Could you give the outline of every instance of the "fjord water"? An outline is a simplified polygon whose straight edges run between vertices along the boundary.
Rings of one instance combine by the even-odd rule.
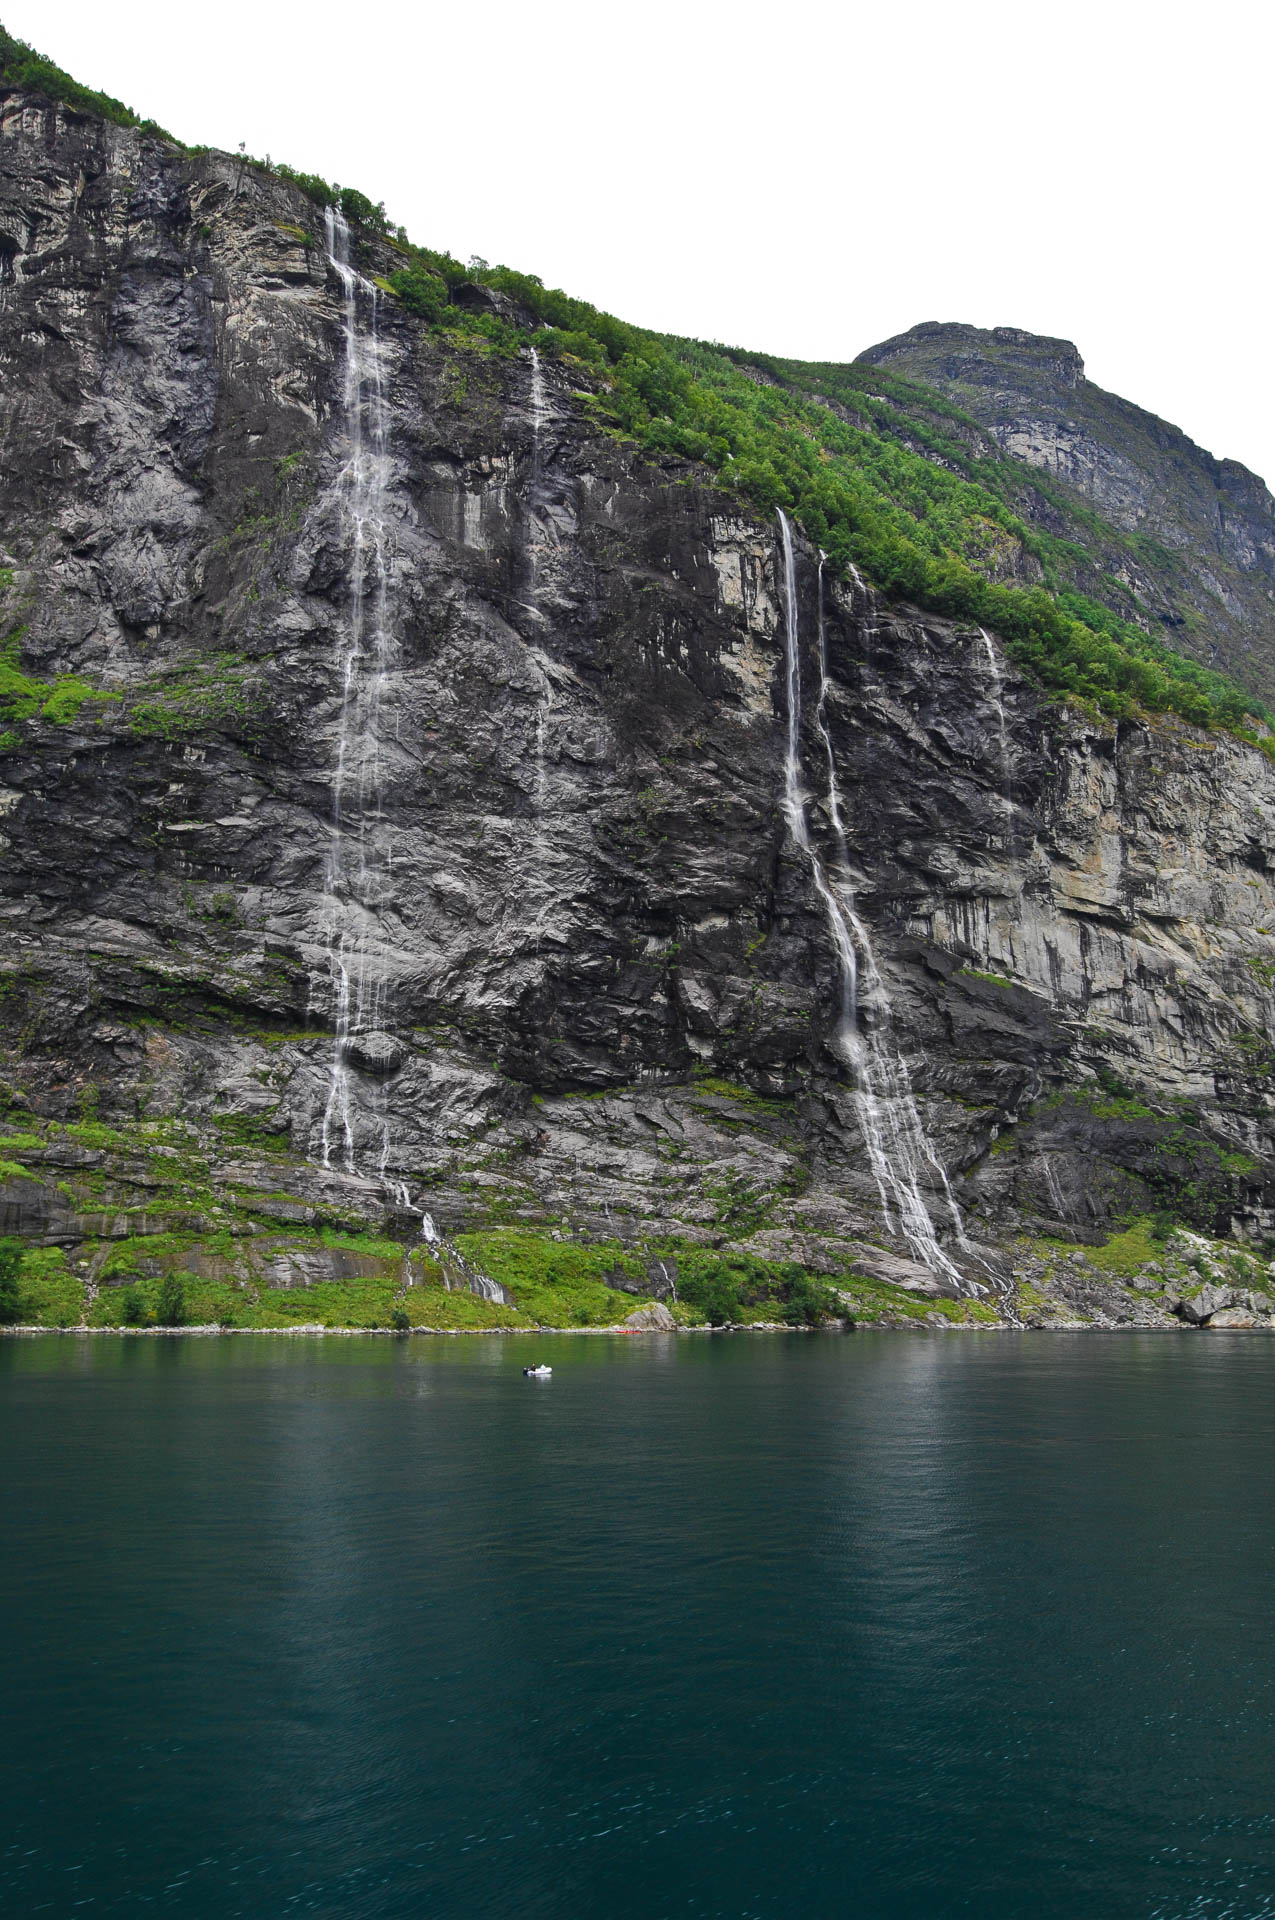
[[[1255,1916],[1275,1913],[1271,1638],[1275,1341],[1222,1336],[862,1335],[505,1339],[33,1339],[0,1343],[5,1721],[0,1903],[7,1913],[240,1915],[941,1916]],[[532,1358],[552,1361],[551,1382],[521,1377]]]

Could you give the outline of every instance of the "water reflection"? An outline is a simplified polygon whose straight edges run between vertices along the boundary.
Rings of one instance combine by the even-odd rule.
[[[542,1339],[553,1381],[525,1382],[523,1340],[282,1339],[0,1342],[1,1517],[14,1571],[5,1596],[11,1736],[0,1762],[12,1833],[0,1880],[15,1910],[69,1911],[68,1887],[106,1914],[153,1902],[172,1912],[491,1913],[953,1915],[1259,1915],[1275,1911],[1274,1849],[1264,1786],[1273,1710],[1268,1667],[1272,1345],[1242,1338],[795,1336],[691,1339]]]

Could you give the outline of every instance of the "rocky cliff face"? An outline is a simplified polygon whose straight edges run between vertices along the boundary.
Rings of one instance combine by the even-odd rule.
[[[868,350],[860,359],[922,383],[954,402],[989,433],[998,448],[1099,513],[1112,528],[1140,537],[1140,546],[1104,544],[1100,525],[1087,527],[1081,536],[1092,549],[1097,572],[1086,588],[1107,601],[1102,576],[1121,585],[1162,629],[1171,646],[1231,673],[1269,699],[1275,691],[1275,502],[1262,480],[1234,460],[1216,460],[1175,427],[1086,380],[1082,358],[1073,344],[1010,328],[982,329],[955,323],[926,323]],[[1019,509],[1046,527],[1057,518],[1051,497],[1032,493],[1029,483]]]
[[[1042,705],[987,638],[830,579],[798,534],[788,597],[779,528],[746,518],[682,464],[654,467],[597,430],[563,370],[424,327],[374,287],[394,259],[381,241],[335,236],[300,194],[222,155],[196,155],[29,97],[9,96],[0,113],[0,535],[9,553],[10,717],[1,760],[4,1086],[11,1105],[0,1226],[94,1262],[113,1240],[177,1235],[184,1262],[230,1273],[254,1248],[304,1280],[304,1235],[335,1221],[415,1239],[425,1210],[442,1235],[499,1222],[636,1248],[696,1244],[930,1284],[864,1141],[874,1113],[855,1045],[889,1065],[884,1090],[916,1142],[916,1177],[956,1284],[1002,1297],[1024,1232],[1097,1243],[1130,1214],[1166,1209],[1199,1229],[1259,1240],[1271,1226],[1275,768],[1243,744],[1176,725],[1107,727]],[[825,893],[830,886],[857,932],[858,1029],[846,1045],[844,970]],[[795,745],[810,851],[794,831],[788,732],[797,693]]]

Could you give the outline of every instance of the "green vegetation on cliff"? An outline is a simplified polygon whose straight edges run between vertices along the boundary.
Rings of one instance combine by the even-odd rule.
[[[421,321],[468,337],[492,353],[513,357],[531,341],[573,372],[599,425],[636,443],[654,460],[694,468],[756,511],[789,511],[844,578],[856,569],[877,589],[929,611],[994,629],[1014,661],[1050,695],[1084,701],[1117,718],[1141,711],[1170,711],[1199,726],[1222,725],[1271,751],[1266,708],[1229,679],[1168,649],[1141,627],[1131,593],[1114,579],[1106,603],[1075,589],[1087,531],[1085,510],[1061,500],[1062,536],[1028,526],[1012,509],[1022,478],[1012,461],[991,455],[974,422],[935,391],[865,364],[804,363],[656,334],[627,324],[526,274],[408,244],[379,201],[311,174],[248,159],[245,163],[290,183],[316,205],[338,205],[348,219],[396,249],[405,264],[382,281]],[[93,92],[0,28],[0,83],[31,88],[126,126],[153,127],[115,99]],[[1103,523],[1104,545],[1146,548]],[[497,297],[484,307],[478,284]]]
[[[855,424],[797,387],[759,382],[725,349],[643,333],[524,275],[497,268],[480,276],[542,323],[534,336],[539,350],[577,364],[591,383],[595,414],[658,457],[686,459],[711,468],[718,484],[762,511],[786,508],[844,576],[855,567],[880,589],[933,612],[993,628],[1017,662],[1049,693],[1088,700],[1114,716],[1146,710],[1171,711],[1198,725],[1219,724],[1242,731],[1266,715],[1262,703],[1226,678],[1172,652],[1125,618],[1080,595],[1040,585],[1005,585],[986,575],[987,556],[1008,543],[1048,559],[1044,545],[979,477],[965,478],[873,427]]]
[[[408,263],[385,282],[409,310],[437,328],[480,336],[490,351],[511,356],[529,344],[573,371],[599,424],[637,443],[655,460],[701,466],[718,486],[756,510],[788,510],[844,578],[855,568],[880,590],[930,611],[994,629],[1017,664],[1049,694],[1089,702],[1116,718],[1141,710],[1173,712],[1195,725],[1221,725],[1252,739],[1270,720],[1264,704],[1227,677],[1170,650],[1126,615],[1069,585],[1069,543],[1025,524],[1008,503],[1021,483],[1011,460],[974,456],[959,436],[978,428],[939,396],[873,368],[808,366],[639,330],[525,274],[410,246]],[[482,284],[507,302],[505,314],[457,305],[455,294],[466,282]],[[1017,556],[1038,576],[1027,584],[1008,584],[994,575]]]
[[[13,37],[0,25],[0,86],[26,89],[40,93],[72,109],[97,115],[121,126],[135,127],[172,139],[156,122],[139,116],[118,99],[83,85],[26,43]]]

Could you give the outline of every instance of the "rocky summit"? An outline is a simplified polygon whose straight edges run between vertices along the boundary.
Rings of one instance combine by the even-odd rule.
[[[867,351],[860,361],[915,382],[961,410],[972,450],[1010,455],[1016,466],[1016,506],[1031,522],[1081,532],[1082,572],[1098,597],[1139,599],[1176,646],[1275,693],[1275,501],[1262,481],[1236,461],[1215,459],[1176,428],[1089,381],[1075,345],[1010,328],[982,329],[956,324],[926,323]]]
[[[632,1325],[734,1321],[1266,1325],[1272,1236],[1275,781],[1264,714],[1250,702],[1229,726],[1120,693],[1060,690],[1024,651],[1019,604],[1071,647],[1075,620],[1134,662],[1178,618],[1198,638],[1220,602],[1214,654],[1249,687],[1269,684],[1270,497],[1199,455],[1226,553],[1210,571],[1187,507],[1138,508],[1130,455],[1062,342],[925,327],[868,357],[908,371],[910,407],[992,435],[1024,497],[1043,467],[1176,547],[1170,578],[1147,545],[1115,638],[1062,599],[1026,528],[978,508],[995,541],[963,545],[951,612],[930,571],[910,598],[835,519],[722,435],[676,439],[679,411],[720,377],[681,342],[653,358],[538,313],[536,290],[422,258],[370,203],[226,153],[193,151],[52,81],[0,89],[0,729],[0,1229],[23,1246],[17,1319],[45,1324]],[[802,420],[826,420],[832,459],[867,462],[868,364],[859,412],[821,387]],[[939,486],[951,469],[899,416],[899,386],[876,396],[877,440]],[[744,354],[722,363],[752,405],[776,407],[801,384]],[[1004,624],[962,614],[967,574]],[[641,377],[644,414],[620,416],[614,396]]]

